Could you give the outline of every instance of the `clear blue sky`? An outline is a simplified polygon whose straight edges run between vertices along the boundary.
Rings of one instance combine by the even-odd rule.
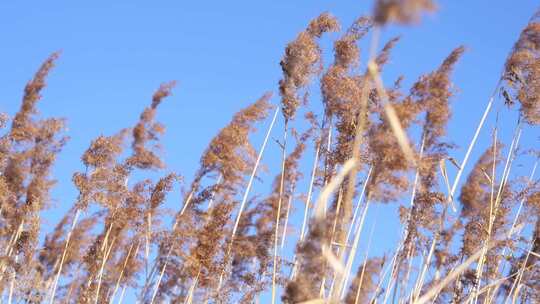
[[[71,139],[59,157],[55,172],[60,184],[53,194],[58,208],[46,218],[46,227],[55,223],[59,216],[72,204],[76,194],[71,182],[71,173],[81,169],[80,156],[92,139],[101,134],[111,134],[124,127],[132,126],[143,108],[149,103],[153,91],[164,81],[177,80],[178,84],[173,96],[160,107],[158,118],[168,127],[163,143],[165,149],[164,157],[170,168],[191,179],[201,153],[212,136],[229,121],[232,114],[267,91],[276,92],[273,101],[277,102],[277,83],[281,76],[280,61],[284,48],[311,19],[326,10],[338,17],[344,29],[358,16],[371,13],[372,1],[277,1],[1,1],[0,6],[0,110],[13,114],[18,108],[24,86],[44,59],[53,51],[62,50],[62,55],[51,75],[39,106],[43,115],[67,117]],[[468,50],[456,67],[453,79],[459,91],[453,102],[454,118],[450,126],[450,136],[459,147],[452,156],[461,159],[484,106],[498,79],[505,58],[524,25],[540,3],[531,0],[515,1],[439,1],[439,12],[425,17],[419,27],[393,27],[385,30],[383,37],[402,36],[383,77],[387,84],[403,73],[408,85],[419,76],[435,68],[452,49],[463,44]],[[487,144],[487,130],[473,156],[473,161]],[[525,143],[538,146],[533,134],[525,134]],[[512,117],[502,134],[509,134],[514,126]],[[331,47],[330,40],[322,39],[328,51]],[[326,52],[326,63],[331,61],[330,53]]]

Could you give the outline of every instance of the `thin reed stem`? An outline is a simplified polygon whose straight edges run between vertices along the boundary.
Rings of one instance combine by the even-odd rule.
[[[278,267],[278,248],[279,230],[281,214],[281,207],[283,195],[284,187],[286,156],[286,148],[288,128],[288,122],[286,119],[284,128],[283,141],[281,145],[282,151],[282,157],[281,174],[278,198],[278,204],[276,212],[276,216],[274,236],[273,235],[274,241],[273,270],[272,277],[272,298],[271,303],[274,304],[276,300],[276,282]]]

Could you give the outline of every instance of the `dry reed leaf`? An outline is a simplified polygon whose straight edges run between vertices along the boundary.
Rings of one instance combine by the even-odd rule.
[[[445,184],[447,188],[447,193],[450,194],[451,190],[448,175],[446,169],[446,159],[441,159],[439,163],[440,170],[444,180]],[[450,200],[450,202],[453,212],[457,212],[457,210],[453,201],[454,200]]]
[[[416,165],[416,160],[405,131],[403,129],[400,122],[395,110],[392,105],[388,103],[388,96],[385,90],[380,77],[377,64],[372,61],[368,65],[368,70],[375,83],[376,90],[383,99],[384,109],[385,113],[394,135],[396,138],[403,153],[408,161]]]
[[[314,209],[315,210],[314,214],[315,218],[320,219],[324,218],[326,207],[326,203],[330,197],[333,192],[337,189],[343,180],[349,173],[353,169],[357,162],[355,159],[349,159],[343,166],[338,174],[334,177],[332,179],[322,190],[315,204]]]
[[[345,272],[345,267],[341,261],[334,255],[332,251],[327,245],[323,245],[322,248],[322,254],[328,262],[332,269],[339,274],[344,274]]]

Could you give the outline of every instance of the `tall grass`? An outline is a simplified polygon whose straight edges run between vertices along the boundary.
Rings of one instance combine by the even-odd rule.
[[[42,231],[40,216],[50,203],[50,192],[55,183],[50,171],[67,140],[63,119],[40,117],[37,109],[46,80],[60,54],[50,55],[25,87],[21,107],[12,119],[0,114],[0,290],[3,301],[33,303],[123,303],[126,292],[132,292],[140,303],[277,303],[430,303],[529,303],[540,302],[540,183],[535,175],[536,163],[527,178],[510,174],[518,158],[540,156],[536,147],[523,148],[519,143],[524,132],[535,132],[540,119],[540,15],[534,14],[510,51],[492,96],[486,96],[487,104],[463,156],[446,135],[456,89],[450,78],[466,48],[458,46],[443,59],[440,66],[420,77],[408,90],[402,88],[400,77],[391,86],[384,82],[384,70],[398,37],[379,47],[380,32],[390,23],[412,24],[419,21],[423,13],[437,8],[431,0],[379,0],[371,17],[360,17],[333,42],[334,60],[325,67],[322,62],[321,36],[340,29],[339,21],[327,12],[317,17],[286,47],[281,66],[284,75],[278,85],[279,95],[273,99],[269,93],[234,115],[230,123],[216,134],[201,157],[199,168],[191,180],[169,170],[156,151],[165,127],[155,119],[161,103],[174,92],[174,81],[160,86],[134,126],[93,140],[80,158],[86,170],[72,174],[79,196],[52,232]],[[399,205],[400,238],[383,257],[369,251],[379,229],[389,229],[379,222],[366,242],[361,241],[370,207],[382,204]],[[278,141],[281,155],[278,171],[266,192],[252,186],[263,166],[264,156],[280,111],[284,127]],[[515,126],[492,125],[490,145],[472,167],[468,162],[495,104],[508,106],[509,110],[498,108],[497,116],[516,110],[520,119]],[[163,206],[173,187],[183,187],[182,204],[173,216]],[[316,84],[320,84],[323,111],[317,116],[308,93]],[[257,125],[267,125],[262,146],[257,149],[250,141]],[[370,51],[363,64],[360,59],[359,42],[371,34]],[[498,134],[501,128],[514,128],[514,135],[506,149]],[[269,124],[262,123],[275,108]],[[156,171],[163,177],[151,179]],[[305,151],[314,151],[312,159]]]

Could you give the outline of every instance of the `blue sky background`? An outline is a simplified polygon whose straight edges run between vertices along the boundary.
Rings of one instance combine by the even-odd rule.
[[[70,139],[60,156],[54,171],[59,183],[53,194],[56,207],[45,216],[44,230],[49,230],[74,201],[76,193],[71,181],[72,172],[83,169],[79,158],[92,139],[101,134],[109,135],[122,128],[132,126],[161,82],[175,80],[179,83],[173,94],[159,109],[158,119],[168,127],[163,139],[164,157],[170,169],[180,173],[189,180],[198,166],[199,157],[209,141],[236,111],[254,101],[266,91],[275,92],[273,102],[278,103],[277,84],[281,76],[280,62],[285,45],[296,37],[312,18],[325,11],[335,14],[345,29],[357,17],[371,12],[372,1],[308,1],[4,1],[0,5],[0,110],[12,115],[18,109],[24,86],[45,58],[54,51],[61,50],[62,54],[50,76],[39,107],[44,116],[67,117]],[[452,156],[461,160],[486,103],[495,86],[505,59],[514,42],[539,3],[535,1],[439,1],[439,11],[426,17],[418,27],[389,27],[383,31],[383,39],[398,35],[402,36],[382,77],[388,86],[402,73],[405,77],[404,89],[420,75],[435,69],[452,49],[463,44],[468,49],[456,67],[453,79],[459,91],[453,102],[454,117],[449,128],[449,136],[459,147]],[[260,176],[271,182],[279,150],[273,145],[264,159],[270,170]],[[503,140],[510,137],[515,123],[515,114],[505,111],[501,123]],[[492,126],[488,124],[472,157],[472,163],[489,143],[489,131]],[[397,237],[397,230],[379,223],[376,232],[381,240]],[[326,63],[331,62],[331,39],[340,35],[333,34],[323,39]],[[523,144],[531,147],[538,147],[537,135],[526,129]],[[383,208],[375,213],[385,221],[394,216],[392,208]],[[310,102],[316,110],[321,108],[316,86]],[[179,196],[173,196],[167,206],[179,209]],[[376,252],[387,250],[383,243],[372,246]],[[262,134],[254,136],[256,146]],[[524,170],[531,164],[523,160]],[[268,184],[255,189],[270,189]],[[259,128],[261,134],[268,121]]]

